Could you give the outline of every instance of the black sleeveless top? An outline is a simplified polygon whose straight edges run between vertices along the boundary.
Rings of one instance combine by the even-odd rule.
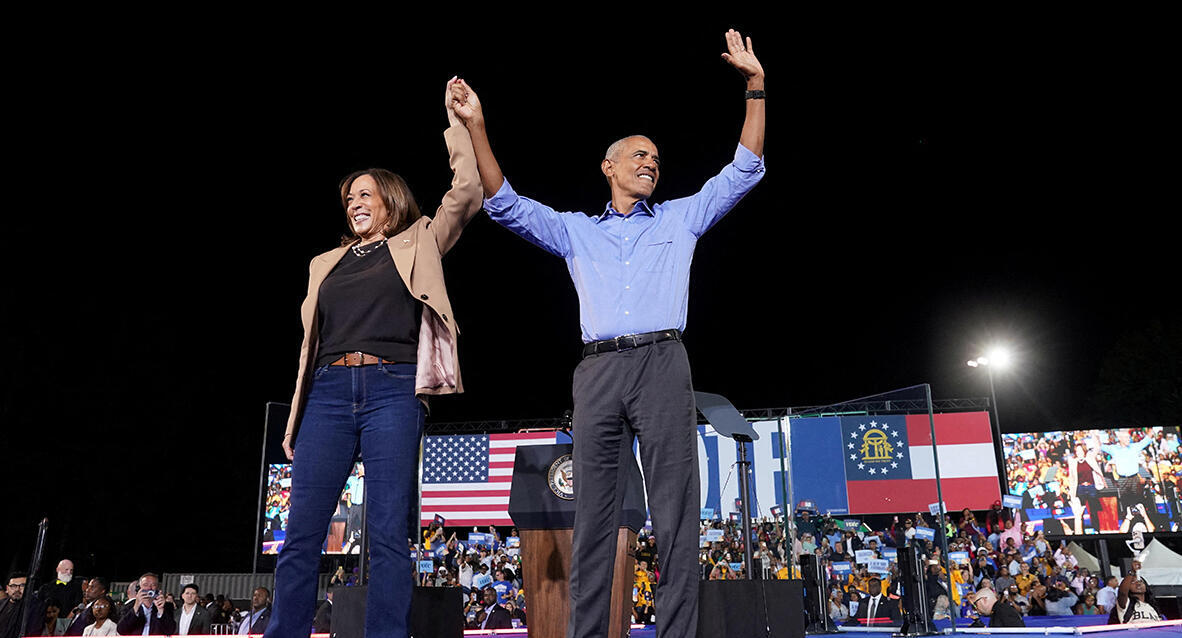
[[[360,247],[361,251],[371,250],[360,257],[350,248],[320,285],[318,302],[319,342],[316,367],[330,363],[348,352],[362,352],[397,362],[412,363],[417,362],[417,348],[422,310],[422,302],[412,297],[397,269],[386,244],[376,246],[372,243]]]

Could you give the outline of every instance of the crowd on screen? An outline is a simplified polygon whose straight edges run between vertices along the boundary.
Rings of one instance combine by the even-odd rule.
[[[1023,509],[1037,513],[1043,528],[1066,534],[1178,531],[1182,528],[1182,454],[1177,433],[1158,427],[1045,433],[1041,435],[1003,435],[1003,442],[1006,447],[1006,476],[1010,493],[1023,497]]]

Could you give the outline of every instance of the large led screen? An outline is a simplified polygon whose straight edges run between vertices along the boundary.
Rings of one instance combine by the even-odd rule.
[[[326,541],[322,549],[326,554],[341,554],[360,553],[362,512],[364,493],[364,466],[360,462],[355,464],[346,482],[336,509],[329,523]],[[277,554],[282,549],[285,539],[290,502],[291,482],[291,463],[269,464],[262,523],[262,554]]]
[[[1017,514],[1026,532],[1042,531],[1049,535],[1125,534],[1136,532],[1178,532],[1180,527],[1182,467],[1178,426],[1060,431],[1002,435],[1008,493],[1021,499]]]

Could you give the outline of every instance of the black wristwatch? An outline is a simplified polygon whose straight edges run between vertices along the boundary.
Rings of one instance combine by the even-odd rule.
[[[766,95],[764,90],[747,90],[745,93],[745,99],[765,99]]]

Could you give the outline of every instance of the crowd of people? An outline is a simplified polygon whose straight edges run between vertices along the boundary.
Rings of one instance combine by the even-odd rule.
[[[110,581],[104,576],[74,578],[74,563],[65,558],[57,564],[55,580],[38,587],[35,592],[26,592],[29,582],[27,574],[15,572],[8,575],[0,602],[0,638],[14,638],[22,633],[26,636],[104,636],[149,634],[156,635],[262,634],[270,620],[271,594],[266,587],[257,587],[245,609],[241,609],[227,596],[202,593],[198,583],[185,583],[177,596],[162,590],[159,575],[147,573],[130,583],[124,592],[110,592]]]
[[[992,625],[1019,625],[1026,616],[1107,615],[1110,622],[1144,622],[1162,618],[1149,587],[1137,574],[1139,562],[1124,579],[1114,576],[1105,579],[1081,566],[1064,542],[1053,543],[1015,512],[996,503],[981,516],[967,508],[935,525],[925,513],[894,517],[879,529],[871,529],[865,521],[819,516],[805,507],[790,522],[781,517],[755,521],[750,539],[756,579],[804,578],[807,590],[824,602],[819,606],[835,624],[899,623],[905,608],[898,553],[911,551],[924,568],[927,611],[934,620],[992,616]],[[270,591],[257,587],[247,609],[239,609],[223,595],[213,596],[194,583],[183,585],[179,600],[161,590],[159,577],[149,572],[129,585],[127,591],[113,597],[106,577],[74,578],[71,561],[58,563],[56,580],[39,587],[36,594],[25,600],[26,575],[10,574],[0,606],[0,638],[15,637],[21,615],[27,618],[25,636],[142,634],[146,622],[152,634],[263,633],[270,618]],[[527,593],[521,578],[522,556],[516,528],[503,537],[493,525],[474,543],[436,522],[424,530],[421,544],[409,546],[418,558],[418,585],[426,587],[458,587],[464,596],[464,622],[467,629],[504,629],[527,626]],[[745,538],[738,521],[705,520],[700,524],[700,580],[744,579]],[[653,625],[658,611],[655,595],[662,581],[658,539],[647,528],[637,536],[632,622]],[[331,578],[326,599],[320,603],[312,630],[330,632],[333,592],[359,584],[358,569],[347,573],[342,565]],[[950,561],[943,560],[941,547],[946,539]]]
[[[1133,561],[1133,571],[1123,580],[1115,575],[1105,579],[1081,566],[1064,541],[1052,544],[1041,531],[1022,524],[1017,514],[997,502],[981,517],[966,508],[957,516],[946,514],[941,526],[932,525],[924,513],[894,518],[884,528],[872,531],[863,521],[842,520],[800,511],[794,522],[796,535],[788,552],[790,537],[782,521],[762,521],[753,528],[752,546],[756,577],[785,579],[798,576],[803,565],[805,583],[813,583],[828,616],[835,624],[899,623],[903,612],[903,588],[899,562],[895,558],[901,552],[913,552],[923,567],[927,610],[933,620],[989,616],[995,607],[1008,620],[1034,615],[1107,615],[1112,623],[1156,620],[1161,617],[1147,584],[1137,574],[1141,564]],[[726,579],[743,577],[744,538],[738,523],[715,521],[702,523],[703,547],[700,554],[703,578]],[[950,561],[943,561],[941,546],[946,538]],[[655,582],[650,574],[645,574],[645,582]]]

